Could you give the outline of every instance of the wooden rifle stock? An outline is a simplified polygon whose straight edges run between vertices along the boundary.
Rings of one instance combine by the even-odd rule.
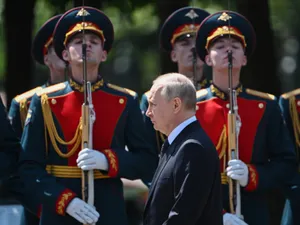
[[[237,112],[237,101],[236,90],[233,89],[232,78],[232,52],[228,50],[228,56],[229,86],[229,105],[228,120],[227,124],[228,128],[228,151],[227,155],[228,157],[228,161],[239,158],[238,150],[238,141],[239,131],[240,127],[237,127],[237,123],[239,119]],[[240,185],[238,181],[229,178],[228,184],[229,186],[229,200],[230,212],[237,215],[239,218],[243,219],[241,212],[241,202]],[[240,122],[238,125],[241,126]]]

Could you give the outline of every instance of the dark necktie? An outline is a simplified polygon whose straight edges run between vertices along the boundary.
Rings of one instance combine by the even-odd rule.
[[[163,144],[161,149],[160,156],[161,156],[166,152],[170,145],[168,141],[168,138],[166,138]]]

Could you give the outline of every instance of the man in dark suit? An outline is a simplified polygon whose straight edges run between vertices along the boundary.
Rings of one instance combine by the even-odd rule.
[[[221,185],[219,169],[219,161],[217,152],[213,144],[201,127],[195,117],[196,105],[196,92],[193,83],[183,75],[176,73],[159,76],[153,83],[149,97],[149,106],[146,114],[151,120],[155,129],[165,134],[167,138],[162,148],[161,152],[160,161],[152,182],[144,214],[144,225],[192,225],[218,225],[223,224],[222,217]]]

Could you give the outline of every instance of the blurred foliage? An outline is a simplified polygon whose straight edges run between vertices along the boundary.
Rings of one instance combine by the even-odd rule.
[[[100,71],[107,75],[110,81],[131,88],[137,89],[137,91],[145,91],[150,85],[152,80],[160,71],[159,59],[158,28],[160,22],[157,13],[157,2],[161,0],[149,0],[145,1],[137,0],[101,0],[102,10],[108,15],[114,24],[115,34],[115,38],[114,47],[109,55],[108,61],[101,66]],[[292,57],[296,63],[296,69],[287,75],[283,69],[278,70],[278,75],[283,77],[284,85],[298,85],[294,81],[295,74],[300,72],[298,68],[299,61],[299,42],[300,34],[298,14],[300,7],[300,0],[269,0],[272,25],[275,36],[275,43],[278,62],[282,64],[282,57],[287,55]],[[35,11],[35,28],[33,32],[36,33],[37,29],[49,18],[55,14],[63,12],[73,7],[74,0],[37,0]],[[212,13],[222,9],[228,9],[235,10],[235,0],[191,0],[189,5],[203,8]],[[5,52],[0,50],[0,81],[3,76],[5,61]],[[3,49],[4,42],[3,35],[2,18],[0,18],[0,48]],[[36,69],[36,73],[47,73],[45,68],[37,65]],[[85,2],[95,3],[99,3],[100,0],[85,0]],[[4,0],[0,0],[0,10],[3,11],[3,4]],[[286,42],[292,38],[293,42]],[[135,84],[131,82],[134,79]]]

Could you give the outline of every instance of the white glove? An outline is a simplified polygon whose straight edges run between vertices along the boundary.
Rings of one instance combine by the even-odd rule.
[[[99,214],[94,208],[86,203],[82,200],[76,197],[70,202],[66,209],[66,212],[71,216],[81,223],[85,224],[89,224],[96,223],[98,220],[100,215]]]
[[[223,221],[224,225],[249,225],[246,223],[237,216],[233,214],[227,213],[226,212],[223,216]]]
[[[239,181],[240,185],[243,187],[245,187],[248,183],[248,172],[249,174],[248,168],[246,164],[240,160],[231,160],[228,162],[228,166],[226,169],[227,176],[235,180]]]
[[[85,148],[79,152],[78,157],[76,161],[77,162],[77,166],[83,170],[90,170],[97,169],[101,170],[108,171],[108,162],[106,156],[102,153],[96,150]]]

